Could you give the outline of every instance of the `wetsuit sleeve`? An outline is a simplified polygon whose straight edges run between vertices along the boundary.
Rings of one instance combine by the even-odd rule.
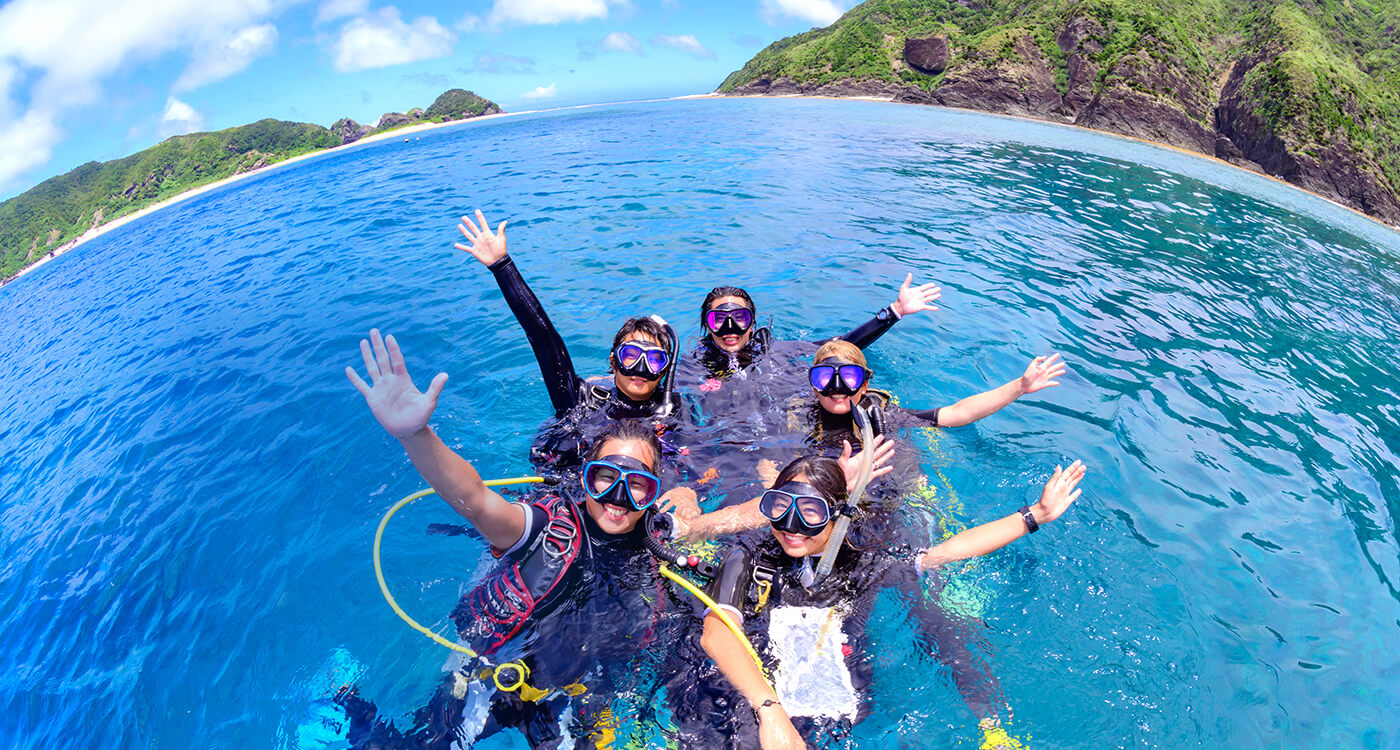
[[[548,317],[540,302],[525,282],[511,258],[507,256],[488,267],[493,274],[509,306],[525,333],[535,355],[557,416],[561,416],[577,403],[584,383],[576,373],[564,342]]]
[[[513,556],[520,552],[531,548],[549,521],[543,509],[532,503],[516,503],[525,509],[525,528],[520,539],[511,547],[503,552],[503,556]]]
[[[750,554],[741,547],[734,547],[726,555],[715,578],[711,584],[709,593],[716,605],[734,617],[737,623],[743,621],[742,610],[749,577],[750,563]]]
[[[911,410],[891,405],[884,408],[889,420],[888,428],[899,429],[915,426],[941,426],[939,422],[939,412],[941,407],[927,410]],[[916,425],[916,421],[926,423],[922,425]]]
[[[891,328],[896,323],[898,319],[890,308],[886,308],[864,323],[847,333],[841,338],[863,349],[872,344]]]

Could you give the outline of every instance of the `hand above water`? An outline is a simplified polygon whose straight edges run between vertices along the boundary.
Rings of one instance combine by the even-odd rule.
[[[507,242],[503,232],[508,221],[501,221],[494,234],[480,209],[475,211],[476,222],[466,216],[461,217],[461,221],[457,228],[471,244],[454,243],[454,247],[471,254],[484,265],[489,266],[507,257]]]
[[[929,304],[941,298],[941,288],[935,283],[928,283],[915,287],[911,287],[913,275],[909,273],[900,288],[897,300],[892,306],[901,318],[924,310],[937,311],[937,307]]]
[[[439,373],[434,377],[425,393],[418,390],[407,372],[403,356],[393,335],[383,339],[377,329],[371,329],[369,341],[361,340],[360,347],[365,366],[373,385],[369,385],[349,366],[345,371],[348,379],[364,397],[378,423],[393,436],[403,438],[418,432],[426,427],[448,378],[447,373]]]
[[[1063,375],[1067,369],[1059,354],[1055,353],[1049,356],[1037,357],[1031,362],[1020,380],[1020,387],[1022,394],[1034,393],[1045,388],[1060,385],[1055,379]]]
[[[1055,472],[1045,485],[1040,499],[1031,509],[1038,524],[1045,524],[1058,519],[1069,506],[1078,499],[1082,491],[1076,488],[1084,476],[1087,468],[1077,459],[1067,468],[1056,467]]]
[[[870,445],[865,449],[872,451],[872,472],[870,476],[871,481],[878,477],[891,472],[894,467],[887,464],[894,454],[894,442],[886,439],[882,436],[876,436]],[[852,456],[853,448],[849,441],[843,440],[843,452],[838,460],[846,478],[847,492],[853,491],[860,474],[862,458],[860,454]]]

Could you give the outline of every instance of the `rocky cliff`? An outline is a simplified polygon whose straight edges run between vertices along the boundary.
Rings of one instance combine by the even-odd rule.
[[[905,102],[947,105],[1067,123],[1146,139],[1206,154],[1268,173],[1394,224],[1400,224],[1400,6],[1397,0],[1306,1],[1284,0],[1208,0],[1151,4],[1130,0],[870,0],[852,9],[833,25],[775,42],[723,82],[717,91],[733,95],[786,94],[882,96]]]

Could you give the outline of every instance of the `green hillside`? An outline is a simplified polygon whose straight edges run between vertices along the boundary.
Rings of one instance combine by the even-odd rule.
[[[1166,0],[1160,3],[1115,0],[867,0],[830,26],[775,42],[726,79],[717,91],[732,94],[879,95],[901,101],[956,106],[1076,124],[1180,146],[1264,171],[1396,224],[1400,217],[1400,0],[1301,1],[1289,0]]]
[[[0,205],[0,279],[8,279],[49,252],[97,226],[203,185],[313,151],[336,147],[374,133],[420,122],[442,122],[501,112],[497,105],[466,90],[453,89],[440,96],[427,111],[414,110],[408,114],[389,113],[380,118],[379,127],[363,127],[349,120],[339,121],[333,130],[316,125],[267,119],[222,131],[175,136],[151,148],[115,161],[87,163],[68,173],[47,180]]]

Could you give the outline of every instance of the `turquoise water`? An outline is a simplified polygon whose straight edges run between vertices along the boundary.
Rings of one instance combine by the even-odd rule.
[[[511,219],[510,248],[585,370],[599,371],[617,322],[638,310],[662,313],[694,340],[699,299],[716,282],[746,286],[783,339],[842,332],[891,300],[906,268],[944,285],[943,311],[904,321],[872,350],[872,365],[906,405],[931,408],[1014,377],[1034,354],[1060,350],[1073,368],[1062,384],[966,429],[938,434],[924,461],[947,512],[967,524],[997,517],[1030,498],[1052,465],[1079,456],[1091,466],[1084,499],[1060,522],[968,571],[998,675],[1015,711],[1011,732],[1041,747],[1397,747],[1400,694],[1400,490],[1394,469],[1400,448],[1400,235],[1300,193],[1199,159],[1090,133],[957,112],[861,102],[721,100],[624,105],[495,120],[350,150],[238,183],[132,223],[0,289],[0,566],[0,745],[15,747],[337,747],[326,692],[350,680],[394,716],[424,701],[446,655],[398,621],[379,597],[369,559],[374,527],[389,503],[421,485],[398,446],[377,427],[341,372],[371,325],[397,334],[422,381],[438,368],[453,374],[434,423],[489,476],[524,473],[530,436],[549,408],[530,350],[487,273],[452,247],[455,216],[471,206]],[[875,715],[856,731],[862,747],[973,745],[972,717],[894,619],[879,626],[888,649]],[[445,508],[421,502],[397,516],[385,546],[386,572],[403,605],[439,626],[484,553],[468,539],[423,536],[425,524],[453,520]]]

